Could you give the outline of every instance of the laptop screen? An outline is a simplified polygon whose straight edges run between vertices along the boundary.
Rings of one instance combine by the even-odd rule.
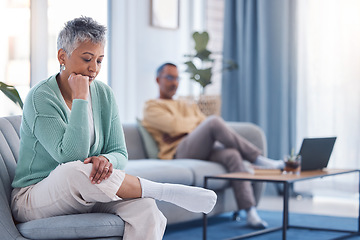
[[[316,170],[326,168],[332,152],[336,139],[336,137],[328,137],[326,138],[306,138],[304,139],[299,153],[302,157],[301,170]]]

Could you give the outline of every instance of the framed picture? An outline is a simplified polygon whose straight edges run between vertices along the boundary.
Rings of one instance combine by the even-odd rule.
[[[150,21],[152,26],[161,28],[170,29],[177,29],[179,26],[179,0],[151,0],[151,8]]]

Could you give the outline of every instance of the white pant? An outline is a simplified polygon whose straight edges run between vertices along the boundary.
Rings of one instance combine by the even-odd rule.
[[[36,219],[62,215],[92,212],[99,212],[115,214],[119,216],[125,221],[124,240],[135,240],[146,239],[153,240],[162,239],[166,225],[166,219],[157,207],[155,200],[148,198],[141,198],[129,200],[121,200],[116,194],[125,177],[125,172],[115,169],[109,178],[103,181],[99,184],[91,184],[89,177],[92,168],[92,164],[84,164],[81,160],[60,165],[50,173],[50,175],[38,183],[21,189],[14,189],[12,193],[12,210],[14,218],[20,222],[24,222]]]

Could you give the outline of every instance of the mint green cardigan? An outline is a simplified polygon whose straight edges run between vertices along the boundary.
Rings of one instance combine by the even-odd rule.
[[[57,166],[63,163],[79,160],[84,161],[86,157],[102,155],[108,159],[116,169],[124,169],[127,162],[127,153],[123,131],[120,121],[117,107],[113,93],[109,86],[99,81],[95,81],[90,85],[95,133],[95,143],[90,147],[90,136],[88,124],[88,100],[74,99],[71,112],[64,101],[54,75],[48,79],[39,83],[31,89],[25,101],[20,132],[20,151],[14,179],[12,185],[15,188],[24,187],[37,183],[48,176]]]

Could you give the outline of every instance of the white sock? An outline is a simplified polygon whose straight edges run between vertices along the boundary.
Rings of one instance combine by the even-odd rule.
[[[254,164],[258,166],[270,169],[283,169],[285,165],[283,160],[275,160],[267,158],[261,155],[259,155],[255,161]]]
[[[269,225],[264,221],[262,220],[258,214],[256,209],[255,207],[251,207],[251,208],[247,210],[247,222],[251,227],[258,228],[265,228]]]
[[[159,183],[147,180],[139,177],[141,185],[142,191],[142,198],[147,197],[155,199],[172,203],[189,211],[194,212],[198,212],[209,213],[213,208],[215,204],[217,199],[217,195],[214,191],[198,187],[194,187],[183,185],[177,184]]]

